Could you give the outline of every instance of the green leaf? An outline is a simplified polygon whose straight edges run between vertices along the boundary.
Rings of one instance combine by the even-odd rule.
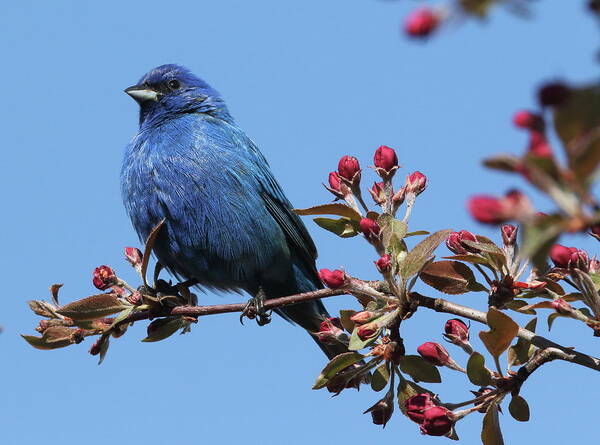
[[[567,222],[560,215],[549,215],[536,218],[531,222],[524,224],[523,229],[523,241],[520,247],[521,256],[528,258],[533,262],[534,266],[542,270],[546,267],[548,254],[550,248],[554,243],[560,234],[566,227]]]
[[[509,411],[513,418],[518,421],[523,422],[529,421],[530,417],[530,410],[527,402],[524,398],[519,395],[514,395],[509,405]]]
[[[377,219],[382,231],[382,241],[385,248],[389,251],[391,250],[392,243],[397,243],[405,237],[407,232],[407,224],[400,220],[394,218],[388,214],[382,214]]]
[[[447,294],[462,294],[471,291],[487,291],[485,287],[476,281],[474,274],[470,268],[463,263],[456,261],[438,261],[427,264],[421,271],[419,275],[422,281],[434,288]]]
[[[32,300],[27,302],[31,310],[36,314],[43,317],[52,318],[56,318],[56,314],[55,312],[57,308],[52,304],[42,300]]]
[[[147,278],[147,270],[154,245],[156,241],[158,235],[165,222],[166,218],[163,218],[152,230],[149,235],[146,241],[144,250],[143,254],[142,263],[140,267],[140,273],[145,287],[148,287]],[[101,357],[100,364],[103,360]]]
[[[510,367],[525,364],[533,354],[536,348],[532,345],[530,341],[520,337],[515,345],[510,346],[508,353],[508,366]],[[537,318],[533,318],[526,324],[525,329],[535,333],[537,322]]]
[[[340,310],[340,321],[342,326],[347,332],[352,333],[355,327],[354,321],[350,320],[350,318],[357,312],[353,310]]]
[[[517,172],[521,165],[521,160],[515,156],[511,155],[507,155],[501,154],[483,160],[483,165],[488,168],[502,171],[507,172]]]
[[[185,325],[185,321],[181,317],[175,316],[177,317],[167,317],[154,320],[148,325],[147,332],[147,337],[142,340],[142,342],[155,342],[163,340],[169,337]]]
[[[470,357],[467,364],[467,374],[469,379],[473,384],[481,387],[490,385],[492,382],[491,374],[489,370],[485,367],[485,359],[482,354],[477,352],[473,352]]]
[[[498,407],[497,403],[491,403],[488,408],[484,417],[481,438],[483,445],[504,445],[502,433],[500,427],[498,413]]]
[[[337,373],[350,366],[358,362],[364,358],[362,354],[355,352],[347,352],[338,355],[331,360],[320,373],[315,382],[312,389],[320,389],[326,386],[329,380],[334,377]]]
[[[331,203],[333,204],[328,204],[316,206],[305,209],[294,209],[294,212],[299,215],[324,215],[324,214],[340,216],[345,217],[357,222],[361,220],[361,215],[352,208],[344,204],[336,203]]]
[[[462,255],[454,255],[450,256],[442,257],[443,259],[463,261],[468,263],[475,264],[489,265],[490,263],[489,259],[483,257],[479,255],[471,254],[466,254]]]
[[[380,391],[386,387],[389,381],[390,375],[387,363],[384,363],[378,367],[374,372],[371,378],[371,386],[374,391]]]
[[[507,262],[505,253],[492,241],[487,238],[477,234],[477,241],[463,240],[464,243],[471,247],[478,249],[484,257],[489,257],[490,262],[496,266],[496,269],[501,270],[504,265],[505,267]]]
[[[497,0],[460,0],[460,5],[465,12],[479,17],[479,18],[483,18],[487,16],[490,8]]]
[[[441,383],[441,376],[437,368],[423,359],[422,357],[415,355],[407,355],[400,358],[400,368],[404,373],[408,374],[417,382],[421,381],[431,383]]]
[[[358,235],[359,231],[358,223],[348,218],[343,217],[339,219],[335,219],[319,217],[312,220],[321,227],[343,238],[347,238],[352,237]]]
[[[101,344],[101,348],[99,354],[99,358],[98,365],[102,364],[105,358],[109,348],[110,342],[110,337],[108,336],[105,336],[101,337],[103,340]]]
[[[402,277],[406,279],[418,273],[431,257],[436,249],[448,236],[453,230],[442,230],[434,233],[421,241],[407,254],[402,263],[400,272]]]
[[[551,314],[550,314],[547,319],[548,330],[550,331],[555,320],[556,319],[560,317],[565,317],[565,316],[559,313],[555,312]]]
[[[106,293],[91,296],[73,302],[58,308],[57,313],[77,321],[83,321],[92,320],[105,317],[109,315],[118,313],[129,306],[125,304],[113,293]]]
[[[492,356],[497,358],[507,349],[514,338],[517,334],[520,326],[512,320],[509,316],[498,310],[492,307],[488,310],[487,317],[487,323],[490,328],[490,331],[483,331],[479,333],[480,338]]]
[[[565,104],[554,108],[554,124],[556,131],[566,150],[568,162],[574,173],[573,178],[583,186],[589,185],[589,179],[600,163],[600,88],[597,84],[571,90],[569,98]]]
[[[404,237],[407,238],[405,237],[419,236],[428,235],[431,233],[428,231],[423,230],[419,230],[417,231],[407,232]]]

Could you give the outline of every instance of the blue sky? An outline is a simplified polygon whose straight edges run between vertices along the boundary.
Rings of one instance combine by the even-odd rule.
[[[405,173],[419,169],[429,177],[429,189],[419,198],[410,229],[463,228],[496,237],[494,231],[474,224],[465,212],[465,198],[477,192],[501,193],[522,181],[482,169],[480,158],[499,151],[521,152],[527,136],[510,126],[514,110],[535,105],[534,89],[544,80],[560,78],[579,83],[596,77],[597,28],[581,1],[533,1],[534,20],[524,20],[498,8],[487,22],[453,22],[428,43],[412,42],[399,35],[401,19],[417,2],[362,0],[307,0],[300,2],[230,0],[169,2],[143,1],[7,2],[0,18],[4,66],[0,73],[2,91],[3,152],[0,158],[0,176],[4,213],[2,221],[4,308],[0,315],[2,371],[0,413],[0,443],[7,444],[71,443],[76,438],[92,445],[116,441],[150,444],[170,442],[286,444],[404,440],[417,444],[443,439],[420,437],[416,425],[397,414],[383,431],[361,413],[380,397],[371,391],[346,392],[333,400],[326,392],[311,391],[310,386],[326,360],[305,333],[276,318],[268,327],[239,326],[236,314],[202,318],[190,334],[158,343],[139,343],[145,332],[141,324],[113,343],[103,366],[86,353],[91,342],[52,352],[36,351],[17,335],[32,332],[38,319],[26,308],[27,299],[47,297],[49,284],[63,282],[62,301],[92,294],[91,271],[100,264],[109,264],[133,282],[135,277],[122,258],[122,247],[138,243],[121,204],[118,180],[123,147],[137,130],[137,105],[121,91],[153,66],[173,62],[184,64],[222,92],[239,124],[260,146],[293,204],[302,208],[331,199],[321,185],[342,154],[356,155],[364,165],[371,163],[373,150],[382,143],[396,148]],[[501,420],[508,443],[533,439],[552,445],[595,438],[597,392],[587,385],[597,376],[585,369],[554,362],[539,372],[522,391],[532,407],[532,424],[519,424],[505,414]],[[361,239],[341,240],[306,221],[320,251],[319,267],[345,267],[353,275],[375,279],[374,255]],[[440,341],[445,316],[421,311],[405,326],[406,344],[411,353],[422,341]],[[552,332],[559,341],[591,352],[599,350],[589,331],[562,319]],[[448,383],[430,386],[447,401],[465,400],[469,388],[463,377],[441,371]],[[464,443],[478,443],[481,418],[474,414],[457,426]],[[203,304],[240,300],[240,296],[200,295]],[[484,308],[484,297],[477,294],[456,297],[456,301]],[[356,307],[348,296],[327,303],[332,310]],[[581,236],[573,241],[595,252],[591,241]],[[458,350],[450,349],[460,363],[465,361]],[[549,209],[547,201],[538,200],[540,210]]]

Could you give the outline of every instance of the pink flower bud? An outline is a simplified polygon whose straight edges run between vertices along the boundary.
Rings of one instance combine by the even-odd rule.
[[[105,290],[109,288],[115,284],[117,278],[113,269],[108,266],[104,265],[95,269],[93,273],[93,284],[97,289],[101,290]]]
[[[374,161],[375,167],[383,170],[388,173],[394,168],[398,166],[398,161],[396,153],[394,149],[385,145],[381,145],[375,152],[374,157]]]
[[[590,235],[591,235],[595,238],[600,241],[600,224],[594,224],[589,228],[590,230]]]
[[[125,250],[125,255],[126,259],[133,267],[137,268],[141,267],[143,257],[142,253],[138,248],[130,247],[126,247]]]
[[[538,91],[538,101],[542,107],[549,106],[551,107],[560,106],[566,103],[571,94],[570,88],[562,82],[552,82],[542,86]]]
[[[100,353],[102,346],[102,339],[100,338],[93,344],[89,351],[90,354],[93,355],[97,355]]]
[[[328,178],[329,185],[331,189],[341,193],[341,180],[337,172],[330,172]]]
[[[340,341],[341,337],[345,337],[339,318],[331,317],[321,322],[319,331],[315,334],[321,343],[330,344],[335,343]]]
[[[341,158],[338,164],[338,172],[341,177],[351,182],[356,178],[354,177],[360,178],[359,174],[361,173],[359,162],[355,157],[348,156],[346,155]]]
[[[527,111],[523,110],[514,114],[513,118],[513,122],[516,127],[528,130],[543,131],[544,127],[545,127],[543,119],[540,115]]]
[[[394,408],[393,398],[389,396],[386,396],[362,414],[371,413],[373,423],[376,425],[381,425],[384,427],[392,416]]]
[[[377,268],[380,273],[385,273],[390,271],[391,269],[391,258],[389,254],[385,254],[376,261],[374,262]]]
[[[446,241],[446,245],[450,251],[458,255],[462,255],[469,252],[474,253],[479,253],[479,250],[464,243],[465,240],[468,241],[476,242],[477,240],[476,236],[470,232],[462,230],[458,232],[452,232],[448,237]]]
[[[385,196],[384,183],[382,182],[375,182],[373,186],[369,191],[374,201],[377,205],[380,205],[384,203],[387,199],[386,194]]]
[[[361,311],[354,314],[350,317],[350,320],[357,324],[363,324],[370,321],[375,318],[375,313],[374,313],[370,311]]]
[[[424,412],[428,409],[436,406],[430,394],[428,393],[423,393],[412,396],[405,401],[406,415],[412,420],[417,423],[421,424],[424,419]]]
[[[450,356],[444,347],[437,343],[433,342],[426,342],[421,345],[417,348],[417,352],[427,361],[432,364],[436,366],[444,366],[450,363]]]
[[[420,172],[416,171],[411,174],[407,176],[405,185],[407,194],[413,194],[416,196],[420,194],[425,190],[427,183],[427,177]]]
[[[319,272],[319,277],[324,284],[328,287],[332,289],[337,289],[342,287],[345,283],[345,273],[341,270],[337,270],[321,269]]]
[[[462,320],[458,319],[449,319],[446,323],[444,328],[445,332],[444,336],[447,340],[456,345],[460,346],[468,344],[469,338],[469,328]]]
[[[511,246],[515,245],[516,241],[517,234],[518,228],[515,226],[510,224],[506,224],[501,226],[500,230],[501,230],[502,239],[505,246]]]
[[[590,261],[586,251],[581,250],[577,249],[575,252],[571,253],[569,264],[569,268],[576,268],[583,271],[588,272],[589,268]]]
[[[592,258],[591,260],[590,258],[589,268],[589,272],[594,273],[600,273],[600,262],[598,259],[594,258]]]
[[[557,313],[565,315],[569,314],[573,312],[573,307],[567,302],[562,298],[554,299],[551,303],[552,307]]]
[[[404,29],[406,34],[412,37],[419,38],[423,38],[428,36],[435,31],[439,24],[439,17],[432,9],[426,8],[419,8],[408,15],[404,24]]]
[[[447,434],[451,431],[455,421],[453,413],[446,408],[439,406],[435,406],[425,410],[423,421],[420,428],[422,434],[434,436],[442,436]]]
[[[531,131],[530,136],[528,148],[528,153],[538,157],[551,158],[553,155],[552,149],[544,133],[537,131]],[[526,171],[523,173],[527,173]]]
[[[468,209],[472,217],[478,221],[483,223],[494,224],[500,224],[512,219],[516,219],[522,217],[531,212],[531,206],[528,200],[524,194],[516,190],[511,190],[503,197],[499,198],[483,195],[472,197],[468,202]]]
[[[357,333],[358,337],[362,340],[365,340],[370,338],[377,334],[379,330],[379,328],[376,323],[368,323],[362,325],[358,327]]]
[[[380,233],[380,227],[377,222],[369,218],[362,218],[359,223],[360,230],[368,239],[373,237],[377,237]]]

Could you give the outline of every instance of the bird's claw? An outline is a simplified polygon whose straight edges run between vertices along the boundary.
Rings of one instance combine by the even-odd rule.
[[[255,297],[250,299],[245,306],[240,316],[240,322],[243,326],[243,320],[245,317],[249,319],[256,319],[256,321],[259,326],[263,326],[271,322],[271,318],[272,310],[264,310],[264,305],[265,295],[263,290],[259,288],[259,291]]]

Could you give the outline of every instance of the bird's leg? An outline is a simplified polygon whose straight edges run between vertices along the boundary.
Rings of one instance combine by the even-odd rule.
[[[260,287],[255,297],[251,298],[247,303],[245,307],[240,316],[240,321],[243,325],[244,316],[250,319],[256,319],[258,325],[263,326],[271,322],[271,315],[272,311],[268,311],[264,309],[264,300],[266,299],[266,295],[262,287]]]

